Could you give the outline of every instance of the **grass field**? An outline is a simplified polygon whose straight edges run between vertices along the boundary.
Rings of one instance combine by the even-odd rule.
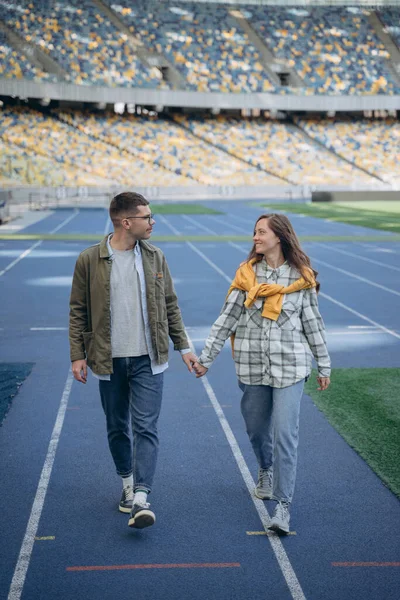
[[[150,241],[157,243],[164,242],[211,242],[215,243],[220,242],[242,242],[251,243],[252,239],[252,235],[235,235],[235,234],[223,236],[219,235],[161,235],[153,234]],[[40,233],[24,234],[4,234],[0,233],[0,240],[27,241],[35,241],[39,240],[50,241],[76,241],[99,242],[103,236],[102,234],[83,234],[79,233],[73,234],[44,234]],[[378,242],[383,243],[386,241],[400,241],[400,235],[391,236],[390,239],[372,235],[344,236],[310,235],[299,236],[300,242],[351,242],[355,241],[362,242]]]
[[[343,202],[334,202],[333,205],[359,209],[375,211],[389,213],[397,213],[400,217],[400,201],[391,201],[365,201]],[[400,198],[400,192],[399,195]]]
[[[271,211],[276,210],[330,220],[334,222],[339,222],[366,227],[373,229],[388,231],[395,233],[400,233],[400,202],[385,202],[384,207],[378,202],[342,203],[338,204],[330,203],[309,203],[299,204],[295,203],[263,204],[258,205],[261,207],[270,209]]]
[[[317,392],[315,378],[317,374],[314,370],[306,386],[306,393],[310,395],[317,407],[325,413],[326,417],[351,447],[355,449],[389,488],[400,498],[400,402],[400,370],[393,368],[373,368],[369,369],[334,369],[332,373],[331,386],[324,392]]]

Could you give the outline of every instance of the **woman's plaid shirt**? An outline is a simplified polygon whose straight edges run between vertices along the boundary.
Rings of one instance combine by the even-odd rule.
[[[218,318],[212,327],[199,360],[202,365],[209,368],[230,335],[235,333],[234,356],[237,376],[242,383],[252,385],[267,385],[280,388],[292,385],[309,375],[311,371],[313,354],[317,364],[319,376],[330,377],[330,360],[326,345],[325,330],[324,324],[318,308],[317,294],[314,288],[285,295],[281,313],[276,322],[261,316],[264,299],[259,299],[249,308],[244,307],[246,292],[234,289],[227,299]],[[299,272],[285,263],[277,269],[270,268],[264,259],[254,265],[258,283],[277,283],[284,286],[290,285],[300,277]]]

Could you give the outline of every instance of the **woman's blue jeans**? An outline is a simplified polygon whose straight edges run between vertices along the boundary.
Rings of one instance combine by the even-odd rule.
[[[99,384],[101,400],[106,417],[107,431],[109,447],[116,467],[117,474],[123,477],[127,477],[133,473],[134,487],[151,491],[157,460],[159,443],[158,438],[157,423],[160,412],[163,386],[163,374],[153,375],[149,355],[144,356],[113,359],[113,373],[108,381],[100,380]]]
[[[264,385],[247,385],[239,382],[239,386],[244,393],[241,402],[241,410],[246,425],[246,429],[260,468],[265,469],[273,468],[273,498],[278,501],[292,502],[296,475],[299,428],[300,403],[304,387],[304,379],[293,385],[283,388],[275,388]]]

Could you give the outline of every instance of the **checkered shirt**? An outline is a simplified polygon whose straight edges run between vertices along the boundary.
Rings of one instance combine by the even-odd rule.
[[[285,295],[281,313],[276,321],[261,316],[264,300],[260,297],[249,309],[244,306],[247,293],[236,289],[231,292],[224,305],[218,318],[212,327],[199,360],[202,365],[209,368],[230,335],[235,333],[234,358],[237,376],[242,383],[250,385],[267,385],[278,388],[290,386],[308,376],[311,371],[313,355],[317,363],[319,376],[330,377],[330,358],[327,350],[324,324],[319,311],[316,290],[312,288]],[[285,263],[277,269],[271,269],[264,259],[253,266],[258,283],[276,283],[285,287],[296,281],[300,276],[299,272]]]

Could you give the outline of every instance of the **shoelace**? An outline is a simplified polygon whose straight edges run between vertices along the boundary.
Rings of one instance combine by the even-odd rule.
[[[273,474],[271,469],[267,469],[269,470],[261,470],[259,475],[260,481],[261,486],[263,486],[265,482],[267,485],[272,486],[272,484]]]
[[[131,486],[127,486],[123,488],[124,498],[126,500],[133,500],[133,487]]]

